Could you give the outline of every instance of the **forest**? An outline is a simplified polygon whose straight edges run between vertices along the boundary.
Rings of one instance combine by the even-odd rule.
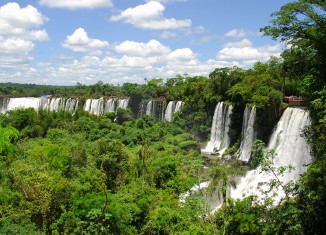
[[[280,58],[272,57],[266,62],[257,62],[250,70],[237,67],[217,68],[206,77],[183,74],[165,80],[161,78],[145,80],[144,84],[127,83],[117,86],[99,81],[93,85],[53,86],[30,84],[0,83],[0,108],[3,100],[15,97],[36,97],[47,96],[79,99],[82,107],[88,98],[115,97],[129,97],[129,106],[125,109],[121,108],[97,116],[79,109],[74,112],[27,109],[16,109],[0,113],[0,234],[190,234],[326,234],[326,46],[326,3],[322,0],[299,0],[285,5],[271,16],[270,25],[261,29],[262,34],[289,45]],[[234,187],[233,178],[261,165],[263,170],[272,172],[276,179],[286,169],[273,169],[269,158],[272,153],[264,149],[274,127],[289,104],[283,98],[293,95],[303,97],[310,114],[311,125],[303,130],[302,134],[307,140],[311,148],[312,162],[298,182],[288,185],[274,179],[269,187],[280,187],[286,194],[281,203],[274,204],[275,198],[266,193],[264,202],[259,202],[254,194],[237,200],[227,196],[227,188]],[[230,146],[223,155],[234,156],[240,145],[243,111],[246,106],[257,108],[257,119],[255,125],[257,140],[253,146],[255,157],[246,164],[233,157],[229,159],[217,159],[202,154],[201,150],[210,138],[215,106],[221,101],[233,106],[232,123],[229,130]],[[146,115],[138,115],[143,101],[158,100],[166,107],[169,101],[181,100],[183,104],[179,112],[175,113],[171,122]],[[204,197],[196,196],[179,199],[194,186],[209,180],[208,194],[218,191],[223,195],[222,206],[213,212]]]

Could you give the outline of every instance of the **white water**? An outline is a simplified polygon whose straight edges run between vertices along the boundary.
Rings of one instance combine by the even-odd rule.
[[[126,109],[129,103],[129,99],[119,99],[118,102],[117,108],[119,108]]]
[[[113,98],[111,98],[105,101],[103,97],[99,99],[87,99],[84,106],[84,111],[89,112],[95,115],[101,115],[105,112],[113,112],[118,108],[126,109],[128,105],[129,101],[129,99],[118,99],[117,102],[117,107],[115,107],[116,103],[116,100]]]
[[[6,110],[2,110],[4,111],[8,111],[20,108],[25,108],[23,109],[29,108],[33,108],[36,110],[37,110],[47,103],[46,102],[42,97],[37,98],[33,97],[29,97],[25,98],[25,97],[23,98],[10,98],[7,104]]]
[[[175,108],[175,103],[174,101],[170,101],[168,104],[167,108],[166,109],[164,117],[166,121],[171,121],[173,117],[173,115]]]
[[[43,97],[33,97],[11,98],[5,98],[0,100],[0,113],[4,113],[8,111],[20,108],[26,109],[27,108],[34,108],[35,110],[42,109],[58,112],[59,111],[75,112],[78,109],[79,101],[78,99],[68,98],[52,98],[49,96],[45,96]],[[116,108],[115,107],[116,100],[113,98],[106,100],[103,97],[99,99],[87,99],[83,107],[84,111],[89,112],[95,115],[101,115],[105,112],[114,112]],[[125,109],[127,108],[129,101],[128,97],[117,101],[117,107]]]
[[[180,111],[180,109],[183,104],[183,102],[181,101],[170,101],[168,104],[168,105],[165,111],[164,119],[167,121],[172,121],[173,117],[173,114],[179,111]]]
[[[224,102],[219,102],[216,106],[214,113],[212,124],[210,141],[208,142],[206,147],[200,151],[208,153],[213,153],[217,152],[221,155],[223,154],[225,150],[229,147],[230,141],[229,135],[228,134],[229,130],[229,126],[231,122],[231,118],[230,117],[232,113],[233,107],[231,106],[226,106]]]
[[[85,111],[95,115],[99,115],[103,114],[104,110],[104,99],[102,98],[98,99],[87,99],[85,103],[84,110]]]
[[[146,109],[146,113],[145,114],[149,116],[152,116],[153,114],[154,106],[153,108],[154,104],[152,103],[154,103],[151,99],[147,104]]]
[[[78,106],[78,100],[76,99],[68,98],[70,99],[60,98],[52,98],[48,96],[43,96],[45,97],[31,97],[13,98],[3,99],[2,102],[2,107],[0,107],[0,112],[3,113],[7,111],[8,111],[20,108],[26,109],[27,108],[34,108],[35,110],[42,109],[48,110],[51,111],[66,111],[73,112],[77,110]]]
[[[238,152],[239,156],[239,160],[246,162],[248,162],[250,158],[252,144],[253,144],[256,137],[256,132],[254,126],[256,118],[256,108],[254,107],[250,109],[247,105],[244,112],[244,113],[242,129],[242,135],[240,147]]]
[[[108,99],[105,104],[105,112],[114,112],[115,110],[115,99],[111,98],[112,99]]]
[[[287,108],[278,123],[271,137],[268,145],[268,149],[275,149],[276,155],[273,162],[273,167],[289,166],[290,165],[296,168],[290,172],[285,173],[284,175],[279,177],[284,184],[290,182],[291,180],[295,182],[299,179],[300,175],[306,171],[307,166],[312,160],[309,147],[305,139],[301,134],[304,127],[310,125],[309,115],[308,111],[300,108]],[[242,198],[245,196],[256,195],[262,200],[264,195],[260,191],[268,189],[268,184],[271,179],[275,179],[273,175],[261,172],[261,168],[259,166],[257,169],[249,171],[240,181],[236,188],[231,190],[230,196],[233,198]],[[280,188],[277,191],[276,202],[279,202],[285,195]]]
[[[182,108],[183,102],[184,101],[177,101],[176,106],[174,112],[174,113],[180,111],[181,106]]]

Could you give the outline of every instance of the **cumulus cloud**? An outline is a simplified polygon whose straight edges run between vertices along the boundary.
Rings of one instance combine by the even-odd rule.
[[[126,55],[133,56],[147,57],[160,56],[166,54],[170,52],[170,49],[167,47],[162,45],[159,41],[155,40],[150,40],[149,42],[145,43],[131,41],[127,40],[116,46],[115,49],[118,52]]]
[[[163,38],[168,39],[169,38],[173,38],[177,37],[177,34],[174,32],[165,31],[161,33],[160,37]]]
[[[181,62],[190,61],[196,58],[197,57],[195,53],[189,48],[183,48],[181,49],[177,49],[172,52],[168,55],[168,59],[175,62],[176,61]]]
[[[40,0],[39,2],[41,6],[42,5],[52,8],[63,8],[71,10],[86,8],[87,9],[92,9],[108,7],[113,7],[113,4],[111,0]]]
[[[252,63],[256,61],[266,61],[272,56],[279,56],[281,52],[281,47],[280,45],[276,45],[274,46],[252,47],[253,46],[237,47],[228,47],[224,48],[218,52],[217,58],[221,60],[236,60],[249,61]]]
[[[27,41],[22,39],[11,39],[13,38],[5,39],[1,39],[0,37],[0,51],[3,53],[7,54],[11,53],[20,54],[25,54],[33,50],[34,46],[34,45],[31,41]]]
[[[155,0],[158,2],[166,3],[179,2],[187,2],[187,0]],[[146,2],[149,2],[154,0],[146,0]]]
[[[0,36],[8,37],[13,36],[26,39],[42,41],[48,39],[48,36],[45,30],[39,30],[37,29],[47,21],[47,18],[40,13],[36,8],[30,5],[22,9],[17,3],[12,2],[4,5],[0,7]]]
[[[43,15],[34,7],[30,5],[21,8],[18,3],[10,2],[0,7],[0,65],[2,76],[10,78],[13,73],[17,79],[23,74],[26,75],[32,70],[28,69],[30,64],[34,58],[30,54],[34,49],[35,46],[34,41],[43,41],[48,39],[47,31],[40,28],[48,19]],[[16,70],[18,67],[20,71]]]
[[[245,31],[242,29],[232,29],[231,31],[227,32],[224,36],[228,37],[232,37],[237,38],[245,37],[246,35]]]
[[[77,52],[97,52],[94,54],[98,54],[98,50],[109,46],[109,42],[98,40],[100,39],[95,39],[89,38],[87,32],[82,28],[77,28],[74,33],[66,38],[62,45],[63,47],[71,50]]]
[[[170,19],[164,17],[163,12],[166,8],[159,2],[155,1],[151,1],[143,5],[139,5],[133,8],[129,8],[121,12],[119,15],[115,15],[110,18],[111,21],[121,21],[125,23],[131,24],[138,28],[147,29],[159,30],[176,29],[181,28],[190,27],[192,23],[190,19],[181,20],[177,20],[173,18],[168,18]]]
[[[235,42],[230,42],[225,44],[225,47],[229,47],[227,48],[234,47],[240,47],[240,48],[244,47],[248,47],[252,46],[252,42],[251,41],[247,39],[243,39],[243,40]]]

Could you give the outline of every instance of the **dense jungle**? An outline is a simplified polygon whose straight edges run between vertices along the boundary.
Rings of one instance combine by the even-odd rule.
[[[125,83],[117,86],[99,81],[93,85],[57,86],[5,83],[0,83],[0,106],[4,100],[16,97],[39,97],[44,96],[74,98],[79,100],[82,108],[86,99],[106,97],[129,97],[129,106],[96,116],[79,108],[74,112],[27,109],[16,109],[0,113],[0,234],[194,234],[326,234],[326,228],[326,66],[326,2],[321,0],[300,0],[284,5],[279,11],[272,14],[270,25],[260,29],[263,34],[288,45],[279,58],[273,57],[267,62],[257,62],[252,68],[246,69],[237,67],[217,68],[206,77],[183,74],[167,79],[157,78],[149,80],[145,79],[143,84]],[[311,125],[303,129],[302,134],[307,140],[311,148],[312,162],[296,184],[284,184],[276,180],[270,183],[270,187],[279,186],[289,197],[285,197],[282,202],[275,205],[273,196],[266,195],[265,200],[259,203],[255,195],[236,200],[227,196],[227,189],[234,186],[232,179],[261,164],[276,177],[285,169],[272,169],[268,161],[269,153],[262,148],[267,142],[275,125],[288,105],[284,97],[294,96],[304,98],[306,108],[310,112]],[[229,134],[231,143],[224,155],[234,156],[240,145],[244,108],[248,106],[257,108],[257,119],[255,126],[258,141],[254,143],[255,159],[245,164],[234,157],[227,160],[204,156],[200,151],[210,138],[213,117],[216,104],[222,101],[234,107]],[[169,101],[181,100],[183,104],[171,121],[139,114],[142,102],[151,100],[160,100],[165,109]],[[220,191],[223,196],[223,203],[217,211],[211,211],[205,198],[188,196],[183,201],[179,198],[195,185],[207,180],[211,182],[208,191]]]

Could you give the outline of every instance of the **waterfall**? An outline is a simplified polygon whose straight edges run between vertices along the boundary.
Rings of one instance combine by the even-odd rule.
[[[175,103],[174,101],[170,101],[168,104],[167,108],[166,109],[164,117],[166,121],[171,121],[173,117],[173,115],[175,108],[176,108]]]
[[[103,114],[104,108],[104,99],[102,98],[98,99],[93,99],[92,101],[90,113],[94,114],[99,116],[99,115]]]
[[[240,147],[238,151],[239,159],[240,160],[246,162],[248,162],[250,158],[252,144],[253,144],[256,137],[256,134],[254,126],[256,118],[256,110],[255,106],[250,109],[248,106],[246,106],[243,117],[242,134]]]
[[[59,111],[63,111],[75,113],[79,106],[79,100],[72,98],[59,98],[57,97],[53,98],[49,96],[44,96],[42,97],[38,97],[8,98],[4,98],[0,99],[0,112],[4,113],[7,111],[19,108],[33,108],[36,110],[41,109],[58,112]],[[98,99],[86,99],[83,109],[87,112],[91,113],[95,115],[101,115],[105,112],[114,112],[116,109],[115,105],[116,103],[116,99],[112,98],[105,100],[103,97]],[[127,108],[129,102],[129,98],[124,98],[117,101],[117,107],[125,109]]]
[[[107,100],[105,104],[105,112],[114,112],[115,110],[115,99],[113,98],[111,98]]]
[[[10,98],[7,103],[5,109],[3,106],[2,111],[3,112],[4,112],[20,108],[33,108],[36,110],[38,110],[40,108],[42,108],[46,101],[45,99],[44,101],[44,97],[37,97],[39,98],[31,97],[24,97],[22,98]]]
[[[219,102],[216,106],[214,113],[212,124],[210,141],[207,144],[206,148],[201,150],[203,151],[201,152],[214,153],[218,151],[219,154],[223,154],[225,150],[229,147],[230,141],[229,135],[228,134],[229,130],[229,126],[231,121],[230,117],[232,113],[233,108],[230,104],[230,106],[226,106],[224,102]]]
[[[4,98],[0,99],[0,113],[4,113],[6,112],[9,101],[9,99],[7,98]]]
[[[164,115],[164,119],[167,121],[172,121],[173,118],[173,114],[179,111],[180,111],[180,109],[183,104],[183,102],[181,101],[171,101],[169,102]]]
[[[306,171],[307,166],[312,160],[309,147],[305,138],[301,135],[303,127],[311,125],[308,111],[300,108],[287,108],[283,114],[272,134],[267,148],[275,150],[276,155],[273,161],[273,167],[291,166],[295,167],[292,171],[284,173],[284,175],[278,177],[284,184],[289,182],[292,180],[297,182],[300,176]],[[275,179],[272,174],[269,174],[262,172],[260,166],[257,169],[249,171],[244,177],[240,179],[240,182],[235,189],[231,189],[230,196],[233,198],[240,198],[254,194],[258,196],[258,198],[263,199],[263,195],[260,190],[266,190],[268,187],[268,183],[271,179]],[[284,194],[280,189],[277,192],[276,202],[280,201]]]
[[[84,111],[89,112],[92,114],[96,115],[100,115],[103,114],[104,110],[104,99],[102,98],[98,99],[87,99],[84,107]]]
[[[184,101],[177,101],[175,108],[174,113],[180,111],[181,106],[182,108],[183,102]]]
[[[118,102],[117,108],[119,108],[126,109],[128,105],[129,101],[129,99],[127,98],[125,99],[119,99]]]
[[[147,103],[146,109],[146,113],[145,114],[149,116],[153,116],[154,110],[154,108],[155,102],[151,100]]]
[[[68,98],[65,102],[65,105],[63,110],[68,112],[72,112],[75,113],[75,112],[78,108],[79,100],[77,99]]]
[[[113,112],[118,108],[126,109],[128,107],[129,99],[130,98],[119,99],[117,100],[113,98],[106,100],[103,97],[99,99],[87,99],[84,106],[84,111],[89,112],[95,115],[101,115],[105,112]],[[115,106],[117,102],[117,107],[115,107]]]
[[[62,110],[63,103],[64,103],[62,98],[52,98],[54,99],[50,99],[48,102],[48,109],[51,111],[57,111]]]

